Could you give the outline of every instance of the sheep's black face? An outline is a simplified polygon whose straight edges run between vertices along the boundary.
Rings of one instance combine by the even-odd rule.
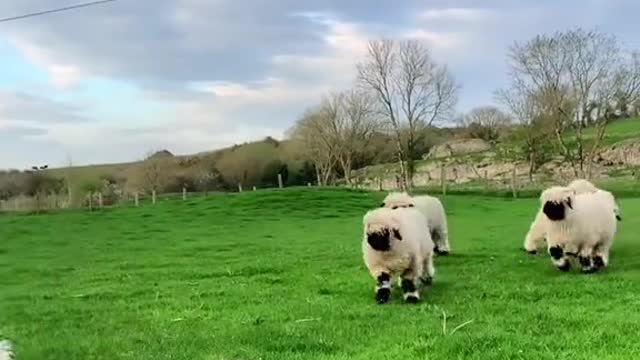
[[[549,201],[544,204],[543,211],[546,216],[552,221],[561,221],[565,219],[566,215],[566,207],[572,208],[570,199],[567,199],[567,201],[561,202],[555,202]]]
[[[390,240],[390,233],[388,229],[382,229],[382,230],[370,233],[367,234],[367,242],[374,250],[379,251],[386,251],[390,250],[391,245]]]

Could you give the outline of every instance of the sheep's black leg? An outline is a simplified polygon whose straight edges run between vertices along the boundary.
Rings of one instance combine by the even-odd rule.
[[[602,244],[603,243],[598,243],[595,247],[593,251],[593,264],[594,272],[600,271],[601,270],[605,267],[606,267],[607,262],[605,258],[605,255],[607,251]]]
[[[419,300],[419,293],[416,284],[416,279],[412,271],[407,271],[402,277],[401,286],[403,293],[403,297],[406,303],[417,303]]]
[[[593,259],[593,264],[595,271],[599,271],[603,269],[605,267],[605,263],[603,257],[599,255],[595,255]]]
[[[580,255],[578,258],[581,265],[581,271],[584,273],[592,273],[596,271],[596,269],[593,264],[591,256]]]
[[[435,274],[435,269],[433,263],[433,253],[427,256],[424,261],[423,268],[423,273],[420,277],[419,279],[424,286],[429,287],[432,285],[434,276]]]
[[[548,248],[549,253],[552,258],[553,263],[557,269],[565,272],[570,269],[571,265],[568,259],[565,255],[562,247],[555,245],[557,246],[552,246]]]
[[[391,279],[389,274],[382,272],[377,278],[376,294],[375,299],[378,304],[383,304],[387,303],[390,297],[391,293]]]
[[[445,256],[449,254],[450,250],[449,250],[447,234],[442,231],[442,229],[435,229],[432,231],[430,231],[430,234],[434,243],[434,251],[437,255],[441,256]]]
[[[581,249],[580,253],[579,260],[581,264],[583,273],[593,273],[597,272],[601,270],[605,264],[601,255],[601,244],[597,244],[593,247],[585,247]]]

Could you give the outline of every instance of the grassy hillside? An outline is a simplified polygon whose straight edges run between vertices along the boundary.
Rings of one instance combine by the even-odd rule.
[[[633,119],[629,119],[617,121],[610,124],[607,129],[604,140],[604,144],[613,144],[627,139],[640,137],[640,119],[635,118]],[[595,138],[595,129],[587,129],[584,134],[586,138]]]
[[[527,256],[519,249],[535,211],[536,201],[457,196],[443,198],[449,216],[452,256],[437,258],[435,286],[420,305],[404,305],[396,291],[390,304],[381,307],[373,302],[373,282],[363,266],[360,244],[362,213],[378,204],[383,194],[341,190],[293,189],[213,196],[183,201],[169,201],[139,208],[122,208],[99,212],[67,212],[36,216],[0,216],[0,337],[13,341],[19,360],[160,359],[401,359],[615,359],[639,357],[640,314],[636,310],[640,252],[634,230],[640,226],[640,198],[620,200],[625,215],[613,250],[611,267],[599,274],[558,273],[545,255]],[[452,334],[454,327],[472,321]]]
[[[445,158],[429,158],[425,160],[417,160],[415,164],[418,171],[433,164],[438,164],[443,161],[447,162],[466,163],[470,164],[489,161],[506,162],[523,161],[524,157],[522,152],[523,144],[519,139],[507,136],[499,141],[491,150],[484,152],[480,152],[465,154],[456,154],[448,156]],[[616,121],[610,124],[601,143],[601,148],[605,148],[611,145],[627,140],[640,138],[640,119],[626,119]],[[388,176],[388,174],[397,171],[397,163],[382,163],[365,167],[357,171],[359,177],[364,178],[375,178]],[[583,134],[585,148],[590,149],[596,134],[596,130],[592,128],[586,128]],[[565,141],[570,148],[576,146],[575,137],[573,131],[568,131],[565,137]],[[550,139],[553,149],[553,155],[561,156],[562,152],[555,138],[554,136]],[[443,142],[447,140],[443,138]]]

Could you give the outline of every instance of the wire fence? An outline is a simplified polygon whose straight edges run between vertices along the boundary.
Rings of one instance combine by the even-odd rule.
[[[158,193],[154,190],[146,192],[104,191],[90,192],[82,195],[80,201],[73,201],[75,195],[54,193],[40,194],[33,196],[27,196],[23,195],[0,201],[0,212],[45,212],[54,210],[73,209],[86,209],[90,211],[104,208],[153,205],[159,202],[191,199],[197,197],[202,197],[222,193],[227,193],[231,191],[196,191],[183,186],[182,191],[177,193]],[[255,191],[269,189],[285,188],[282,176],[278,173],[277,182],[277,187],[269,187],[245,186],[239,182],[236,192]],[[308,182],[307,187],[315,186]]]
[[[566,184],[575,178],[571,175],[550,177],[539,177],[532,181],[523,181],[523,175],[517,166],[513,166],[510,171],[506,171],[501,175],[490,178],[486,171],[478,172],[479,176],[467,178],[463,181],[452,172],[441,166],[439,176],[415,181],[411,192],[420,193],[424,192],[435,195],[480,195],[510,198],[529,198],[539,196],[541,190],[549,186]],[[91,211],[105,208],[146,206],[168,201],[181,201],[223,193],[229,193],[229,191],[195,191],[185,187],[179,193],[134,192],[95,192],[85,194],[80,202],[73,201],[68,194],[42,194],[35,196],[20,196],[5,200],[0,200],[0,212],[44,212],[65,209],[84,209]],[[354,178],[349,185],[343,181],[333,186],[374,191],[396,191],[404,188],[398,177],[379,177],[365,180]],[[593,181],[596,186],[612,191],[616,197],[640,197],[640,181],[631,181],[627,179],[606,179],[608,180]],[[279,175],[277,187],[249,187],[238,184],[235,193],[273,189],[286,189]],[[308,183],[307,187],[318,187],[317,184]]]

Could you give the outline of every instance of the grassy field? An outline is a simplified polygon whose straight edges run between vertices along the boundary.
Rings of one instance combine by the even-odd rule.
[[[397,288],[389,305],[376,305],[373,298],[374,283],[364,268],[360,247],[362,214],[378,204],[383,194],[339,190],[293,189],[213,196],[185,201],[169,201],[150,206],[89,212],[0,216],[0,338],[13,341],[18,360],[158,359],[277,359],[639,359],[640,311],[640,247],[635,230],[640,226],[640,198],[622,198],[623,216],[610,267],[600,274],[560,273],[554,269],[546,255],[527,256],[519,249],[537,205],[535,198],[516,200],[467,196],[444,197],[449,219],[453,255],[436,258],[436,277],[432,291],[417,305],[402,304]],[[471,321],[465,326],[452,333],[458,325]]]

